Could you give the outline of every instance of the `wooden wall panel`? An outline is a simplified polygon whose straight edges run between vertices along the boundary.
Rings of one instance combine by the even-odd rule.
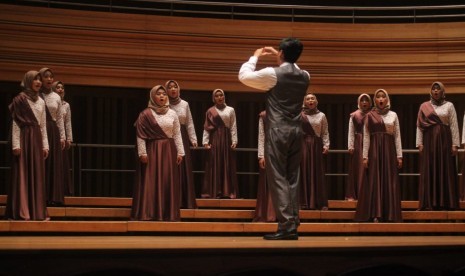
[[[218,87],[233,92],[259,92],[243,86],[237,79],[237,73],[242,63],[259,47],[268,45],[275,46],[282,37],[294,36],[303,40],[305,49],[299,65],[312,74],[311,90],[320,93],[339,94],[370,93],[381,86],[393,94],[424,94],[436,79],[446,84],[448,93],[459,93],[465,90],[465,23],[387,24],[350,24],[274,22],[170,17],[67,10],[9,5],[0,5],[0,81],[19,81],[26,71],[47,66],[54,70],[56,78],[73,85],[149,88],[168,79],[177,79],[186,89],[210,91]],[[274,65],[274,58],[260,61],[260,66]]]

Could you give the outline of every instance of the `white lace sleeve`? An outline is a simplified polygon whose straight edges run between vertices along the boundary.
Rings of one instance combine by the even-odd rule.
[[[20,149],[20,136],[21,130],[15,121],[13,119],[12,132],[12,149]]]
[[[394,132],[395,138],[396,154],[398,158],[402,158],[402,150],[401,137],[399,121],[397,115],[395,115],[395,123],[394,121],[395,127],[395,134]]]
[[[182,138],[180,128],[180,124],[179,119],[177,115],[174,115],[173,126],[173,138],[176,146],[177,152],[177,154],[183,156],[185,155]]]
[[[209,132],[205,130],[204,129],[203,134],[202,145],[209,144]]]
[[[46,123],[46,109],[45,102],[41,99],[40,98],[42,104],[41,107],[39,118],[37,118],[40,123],[40,128],[42,136],[43,149],[44,149],[48,150],[49,148],[48,137]]]
[[[66,140],[72,142],[73,140],[72,126],[71,117],[71,112],[70,105],[68,104],[64,105],[63,106],[65,110],[64,117],[65,132],[66,136]]]
[[[63,113],[64,113],[63,108],[63,106],[60,99],[57,103],[58,108],[57,111],[57,115],[56,122],[59,129],[60,137],[61,140],[66,140],[66,136],[65,131]]]
[[[321,135],[323,144],[323,148],[328,149],[329,149],[330,145],[330,140],[328,128],[328,124],[327,119],[325,115],[322,116],[321,125],[321,131],[322,131]]]
[[[259,159],[264,157],[264,150],[265,136],[263,120],[260,116],[259,120],[258,135],[258,157]]]
[[[349,120],[348,133],[348,148],[349,150],[354,149],[354,139],[355,134],[353,122],[352,115]]]
[[[460,145],[460,138],[458,126],[457,115],[454,106],[451,104],[449,111],[449,118],[450,126],[452,137],[452,145],[459,147]]]
[[[187,119],[186,124],[187,130],[189,137],[189,139],[192,144],[197,143],[197,139],[194,125],[192,116],[189,105],[187,105],[186,112]]]
[[[238,143],[237,129],[236,118],[235,111],[233,108],[230,114],[231,130],[230,128],[231,134],[232,143],[237,145]]]
[[[423,131],[418,127],[417,126],[416,133],[416,147],[420,147],[418,146],[423,145]]]
[[[370,133],[366,125],[364,125],[363,140],[363,158],[368,158],[368,153],[370,146]]]
[[[137,137],[136,136],[137,140],[137,144],[138,154],[139,157],[143,155],[147,155],[146,148],[146,143],[144,139]]]

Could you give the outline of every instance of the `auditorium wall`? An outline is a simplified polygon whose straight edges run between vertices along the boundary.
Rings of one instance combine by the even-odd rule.
[[[309,91],[318,94],[319,108],[328,118],[332,149],[345,149],[347,145],[348,116],[356,107],[357,96],[361,93],[372,94],[378,88],[385,88],[391,95],[392,104],[400,119],[403,148],[414,149],[416,115],[421,102],[428,100],[429,89],[433,81],[442,81],[446,87],[447,99],[455,104],[461,130],[465,106],[465,23],[391,24],[349,24],[274,22],[174,17],[82,11],[7,5],[0,5],[2,18],[0,27],[0,140],[7,141],[10,123],[7,106],[19,90],[19,83],[26,71],[48,67],[54,69],[55,79],[65,82],[67,97],[72,107],[75,142],[79,144],[133,145],[135,140],[133,124],[138,114],[147,104],[148,91],[156,84],[163,84],[169,79],[176,79],[181,85],[181,96],[190,103],[199,141],[201,137],[205,112],[211,104],[211,91],[217,87],[226,90],[226,103],[236,109],[239,135],[239,148],[255,148],[257,144],[258,113],[264,109],[264,93],[246,87],[237,80],[237,71],[258,46],[277,46],[281,37],[298,36],[304,43],[305,49],[299,65],[310,72],[312,77]],[[127,172],[116,173],[87,171],[73,180],[80,183],[80,196],[132,196],[132,174]],[[112,150],[81,147],[82,163],[77,163],[78,148],[74,147],[76,168],[133,170],[134,166],[134,152],[129,149]],[[257,152],[245,151],[239,154],[238,164],[240,188],[244,198],[253,198],[256,192]],[[347,172],[347,155],[343,153],[331,153],[327,158],[327,173],[337,174]],[[343,199],[344,176],[328,176],[330,199]],[[416,199],[417,177],[402,177],[404,201]],[[406,154],[405,166],[401,173],[417,173],[417,154]],[[6,145],[0,145],[0,167],[9,166],[9,152]],[[194,150],[194,170],[202,171],[203,150]],[[8,180],[7,170],[0,170],[0,193],[5,193],[5,184]],[[273,66],[275,61],[271,58],[260,61],[259,66]],[[196,173],[196,184],[200,189],[201,173]]]

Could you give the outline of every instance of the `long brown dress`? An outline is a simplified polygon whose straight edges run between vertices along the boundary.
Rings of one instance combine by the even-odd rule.
[[[180,86],[175,80],[168,80],[165,86],[168,89],[170,83],[174,83],[176,85],[178,93],[176,98],[169,98],[170,108],[175,111],[178,116],[180,123],[181,133],[185,156],[182,161],[178,166],[181,192],[180,194],[181,198],[181,208],[188,209],[193,209],[197,208],[192,161],[192,156],[190,146],[191,142],[197,144],[197,140],[194,125],[190,109],[188,102],[185,101],[180,98]]]
[[[174,139],[168,137],[158,124],[150,108],[146,108],[139,116],[135,124],[137,136],[145,141],[148,160],[148,164],[142,164],[138,159],[136,162],[136,174],[131,215],[131,220],[180,221],[180,189],[179,174],[176,162],[177,156],[177,151]]]
[[[350,114],[353,128],[353,152],[350,156],[349,163],[348,176],[347,183],[345,191],[345,198],[354,200],[358,199],[359,192],[361,188],[367,180],[367,171],[363,165],[363,131],[366,115],[367,114],[360,110],[357,110]]]
[[[44,220],[48,218],[46,207],[45,182],[45,166],[41,128],[37,119],[28,102],[28,98],[25,93],[21,93],[15,97],[9,107],[10,112],[13,119],[20,129],[20,143],[21,155],[12,157],[11,176],[11,182],[9,187],[5,214],[6,218],[16,220]],[[45,104],[40,98],[36,101],[41,101],[45,109]]]
[[[46,160],[46,177],[47,201],[52,205],[56,204],[61,205],[64,203],[64,196],[63,173],[63,161],[61,145],[61,141],[59,131],[56,121],[53,120],[47,107],[46,109],[47,127],[47,133],[49,141],[49,145],[50,149],[48,158]]]
[[[302,145],[301,174],[300,197],[300,205],[302,209],[324,209],[328,207],[328,202],[326,189],[325,173],[323,151],[323,142],[322,137],[317,136],[305,113],[302,113],[302,127],[304,135]]]
[[[453,210],[459,208],[459,194],[456,164],[456,157],[451,155],[452,143],[452,136],[450,126],[444,124],[436,113],[430,101],[422,104],[419,109],[417,125],[423,134],[423,150],[420,154],[420,170],[419,193],[419,210],[438,210],[442,209]]]
[[[460,186],[461,184],[460,191],[460,199],[461,201],[465,201],[465,157],[464,157],[462,163],[461,177]],[[463,119],[462,138],[462,144],[464,144],[465,146],[465,114]],[[464,156],[465,156],[465,154],[461,155]]]
[[[230,130],[224,123],[214,106],[207,110],[204,126],[204,130],[208,132],[211,148],[206,152],[205,173],[201,194],[202,198],[229,198],[233,199],[238,197],[238,186],[236,172],[236,155],[235,150],[231,149],[232,139]]]
[[[398,222],[402,221],[401,208],[401,199],[400,186],[398,174],[396,150],[395,137],[394,135],[387,133],[383,119],[375,109],[366,115],[367,118],[365,131],[370,138],[368,156],[368,181],[361,189],[357,205],[355,217],[355,221],[370,221],[376,218],[382,221]]]
[[[74,189],[74,185],[70,169],[71,169],[71,151],[69,147],[65,147],[62,152],[63,162],[63,172],[64,192],[65,196],[73,196],[75,192]],[[71,121],[71,113],[69,103],[63,101],[63,106],[65,111],[64,116],[65,120],[66,140],[70,143],[72,142]],[[69,119],[69,129],[67,126]]]
[[[61,97],[62,111],[62,117],[64,128],[64,132],[67,146],[62,150],[63,166],[63,178],[64,196],[74,196],[74,185],[71,173],[71,153],[70,146],[73,140],[72,126],[71,115],[71,111],[70,104],[64,100],[64,86],[63,82],[59,81],[55,81],[51,86],[51,90],[56,93]],[[63,86],[62,87],[62,91],[59,90],[59,85]]]
[[[51,90],[47,91],[43,85],[42,87],[40,95],[45,102],[46,108],[47,131],[49,147],[49,155],[46,160],[45,167],[46,172],[45,176],[47,197],[47,204],[52,206],[57,205],[64,205],[64,185],[63,181],[64,177],[63,164],[63,160],[61,144],[61,140],[65,139],[63,130],[63,137],[60,131],[58,124],[62,126],[63,122],[62,119],[61,100],[60,96]],[[52,108],[57,108],[56,113],[56,120],[54,120],[51,112],[52,104],[57,105]],[[39,71],[42,79],[43,79],[46,72],[51,70],[47,68],[43,68]],[[48,97],[52,97],[57,99],[49,102],[47,100]]]
[[[256,204],[254,215],[253,222],[276,222],[276,215],[271,197],[271,193],[266,180],[266,169],[259,167],[259,173],[257,193]],[[264,158],[264,143],[266,138],[265,135],[265,125],[266,111],[262,111],[259,115],[259,129],[258,158]]]

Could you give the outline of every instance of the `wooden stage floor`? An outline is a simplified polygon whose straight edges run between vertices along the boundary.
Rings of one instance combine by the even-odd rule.
[[[298,241],[266,241],[261,235],[252,237],[236,236],[220,236],[216,237],[212,236],[0,236],[0,251],[37,250],[109,250],[113,249],[124,250],[131,250],[146,249],[164,251],[162,250],[221,249],[273,249],[277,248],[286,249],[298,248],[302,249],[335,248],[370,248],[374,247],[395,248],[404,247],[408,248],[417,247],[465,247],[465,236],[315,236],[301,236]]]
[[[465,236],[303,236],[297,241],[265,241],[261,236],[152,236],[69,236],[56,236],[0,236],[0,275],[14,276],[19,275],[68,275],[72,276],[141,275],[198,275],[207,276],[296,275],[337,276],[372,275],[465,275]]]

